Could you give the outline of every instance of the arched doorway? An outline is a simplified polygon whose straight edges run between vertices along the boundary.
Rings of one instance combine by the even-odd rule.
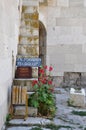
[[[45,66],[46,64],[46,30],[44,25],[40,20],[39,23],[39,56],[42,60],[42,65]]]

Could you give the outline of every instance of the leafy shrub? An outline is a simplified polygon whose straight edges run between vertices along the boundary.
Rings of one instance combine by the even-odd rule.
[[[53,92],[54,90],[54,86],[52,82],[51,72],[53,69],[51,65],[49,68],[49,70],[47,66],[43,66],[45,67],[40,67],[39,72],[39,77],[38,81],[36,80],[35,79],[32,83],[32,86],[35,91],[36,92],[32,94],[29,99],[29,105],[34,107],[38,108],[38,111],[41,115],[46,116],[51,115],[52,117],[55,113],[56,109],[55,104],[55,100]],[[46,74],[46,69],[48,72],[48,74]]]

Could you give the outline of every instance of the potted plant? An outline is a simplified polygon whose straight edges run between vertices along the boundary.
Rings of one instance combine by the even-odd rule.
[[[55,105],[55,98],[53,93],[54,89],[54,86],[52,82],[51,71],[53,70],[52,66],[49,67],[45,66],[44,67],[40,67],[39,72],[39,77],[38,81],[36,80],[35,79],[32,83],[32,86],[35,91],[36,92],[32,94],[29,99],[29,105],[34,107],[38,108],[38,113],[43,116],[53,116],[55,113],[56,108]],[[48,72],[48,74],[46,74],[46,69]]]

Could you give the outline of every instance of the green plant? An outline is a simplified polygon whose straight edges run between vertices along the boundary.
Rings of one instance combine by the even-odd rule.
[[[6,120],[5,124],[8,125],[10,120],[11,120],[12,117],[11,114],[7,114],[6,116]]]
[[[6,119],[7,122],[10,121],[11,118],[11,114],[7,114]]]
[[[44,127],[51,129],[52,130],[58,130],[62,128],[66,128],[69,129],[70,127],[70,129],[74,128],[70,126],[58,125],[52,124],[48,124]]]
[[[39,127],[35,127],[30,130],[43,130]]]
[[[69,99],[68,98],[67,104],[68,102],[68,106],[73,106],[74,101],[73,101]]]
[[[72,111],[72,114],[82,116],[86,116],[86,111]]]
[[[55,100],[53,92],[54,90],[54,85],[52,83],[51,72],[53,68],[52,68],[50,65],[49,70],[47,66],[43,66],[45,67],[40,67],[39,72],[39,77],[38,81],[36,80],[35,79],[32,83],[32,86],[35,91],[36,92],[32,94],[29,99],[29,105],[34,107],[38,108],[38,111],[41,115],[46,116],[51,116],[49,115],[53,116],[55,113],[56,109],[55,104]],[[46,71],[47,70],[48,70],[48,74],[47,76]]]

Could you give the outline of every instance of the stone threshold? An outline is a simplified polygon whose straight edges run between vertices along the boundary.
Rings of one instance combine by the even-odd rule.
[[[26,126],[39,125],[45,125],[53,123],[55,123],[51,120],[39,117],[28,117],[26,120],[22,119],[13,119],[9,121],[8,125],[11,126]]]

